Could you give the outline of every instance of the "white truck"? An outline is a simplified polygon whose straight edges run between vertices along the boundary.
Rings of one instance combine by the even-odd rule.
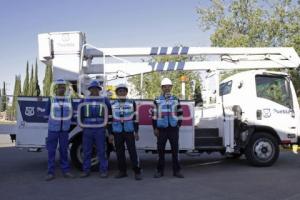
[[[106,82],[116,77],[130,76],[155,71],[172,71],[177,70],[210,71],[206,73],[215,75],[214,81],[206,84],[207,89],[211,86],[215,100],[211,102],[208,97],[202,106],[195,105],[193,101],[182,101],[184,113],[183,125],[180,131],[180,152],[217,152],[234,157],[245,155],[250,164],[257,166],[271,166],[278,158],[281,145],[291,145],[299,143],[300,129],[299,107],[294,87],[287,73],[267,71],[267,69],[296,68],[300,66],[300,59],[293,48],[228,48],[196,47],[163,47],[141,48],[97,48],[86,43],[85,33],[80,32],[57,32],[40,34],[38,38],[39,44],[39,59],[46,63],[52,62],[54,79],[64,79],[72,83],[75,90],[80,94],[87,94],[86,87],[90,80],[99,77],[104,78],[104,88]],[[47,119],[45,106],[49,97],[19,97],[18,104],[17,124],[14,129],[16,136],[16,147],[40,149],[44,148],[47,135]],[[156,152],[156,143],[151,124],[151,118],[152,100],[137,99],[140,124],[140,139],[137,143],[137,148],[149,152]],[[82,130],[77,124],[77,107],[80,99],[73,99],[73,125],[69,135],[71,158],[75,166],[80,168],[82,161],[82,151],[81,144]],[[150,56],[183,55],[190,57],[202,56],[202,60],[190,59],[186,62],[172,62],[160,63],[144,61]],[[219,75],[222,71],[237,69],[248,70],[233,75],[220,82]],[[95,154],[93,158],[93,167],[98,162]]]

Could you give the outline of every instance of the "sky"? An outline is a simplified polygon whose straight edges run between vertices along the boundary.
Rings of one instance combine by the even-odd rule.
[[[13,91],[15,75],[21,75],[22,81],[22,85],[25,75],[26,62],[29,61],[30,65],[35,63],[38,53],[37,35],[41,33],[67,31],[81,31],[86,33],[87,42],[98,47],[137,47],[170,46],[180,45],[189,46],[210,46],[209,32],[204,32],[199,28],[198,17],[196,10],[198,6],[206,6],[208,1],[204,0],[108,0],[47,0],[0,0],[0,89],[4,80],[7,84],[7,93],[12,95]],[[39,66],[39,83],[42,85],[45,67],[44,63],[38,62]]]

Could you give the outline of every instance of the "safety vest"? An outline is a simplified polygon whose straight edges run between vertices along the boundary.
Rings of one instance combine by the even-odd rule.
[[[70,98],[62,97],[61,98],[57,98],[53,97],[55,98],[50,98],[51,102],[50,110],[50,114],[48,124],[48,128],[49,130],[54,132],[65,131],[69,131],[71,124],[71,120],[73,112],[71,100]]]
[[[126,98],[125,102],[120,102],[119,100],[115,100],[112,104],[112,111],[113,119],[112,126],[112,130],[114,133],[129,132],[134,132],[134,124],[133,120],[134,112],[134,108],[133,101],[131,100],[127,100]]]
[[[85,124],[102,124],[104,121],[105,109],[103,103],[104,103],[104,99],[103,98],[95,99],[90,98],[86,98],[83,102],[87,104],[83,106],[84,110],[84,112],[83,117],[84,115],[83,122]]]
[[[178,99],[174,96],[170,96],[170,97],[171,98],[167,99],[162,95],[155,99],[155,101],[157,105],[157,117],[158,115],[157,122],[157,127],[160,128],[166,128],[170,126],[172,127],[176,127],[178,122],[177,113],[177,107],[179,103]]]

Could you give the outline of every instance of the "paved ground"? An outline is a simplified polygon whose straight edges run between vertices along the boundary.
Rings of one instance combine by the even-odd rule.
[[[270,199],[275,200],[277,199],[296,200],[300,199],[300,156],[289,152],[282,152],[278,161],[274,166],[266,168],[259,168],[248,166],[244,158],[237,160],[226,160],[218,154],[203,154],[199,157],[194,157],[183,155],[181,157],[186,179],[181,179],[173,178],[170,171],[166,171],[166,176],[160,179],[156,179],[152,178],[156,161],[156,155],[139,153],[140,155],[144,170],[144,180],[138,182],[134,180],[131,172],[129,178],[118,180],[111,178],[116,172],[116,163],[114,155],[110,162],[110,178],[105,180],[98,178],[97,173],[93,173],[91,177],[84,179],[77,178],[73,180],[69,180],[62,178],[59,170],[57,170],[57,178],[51,182],[45,182],[44,178],[46,170],[46,152],[38,153],[30,153],[25,150],[20,150],[12,147],[8,139],[1,136],[0,141],[0,185],[0,200],[35,199],[41,200],[46,199],[72,199],[89,200],[110,199],[135,200],[178,199],[182,200],[199,199],[251,199],[256,200],[261,199],[266,200]],[[79,170],[73,169],[74,174],[79,174]],[[170,159],[168,162],[168,169],[170,169]]]

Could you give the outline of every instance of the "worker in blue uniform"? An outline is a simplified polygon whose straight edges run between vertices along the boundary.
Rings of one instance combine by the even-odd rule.
[[[90,95],[84,99],[80,112],[81,122],[80,126],[83,128],[83,155],[84,153],[83,165],[81,177],[82,178],[88,177],[90,175],[92,151],[94,143],[96,144],[97,155],[99,162],[99,170],[101,178],[108,178],[108,162],[106,154],[106,125],[108,121],[108,115],[111,114],[111,106],[108,98],[99,96],[102,89],[99,84],[98,80],[93,80],[90,84],[88,88]]]
[[[135,140],[139,140],[138,130],[139,126],[137,117],[136,116],[136,104],[134,100],[127,98],[128,88],[126,84],[119,84],[116,88],[116,92],[118,99],[112,101],[112,118],[109,129],[111,134],[110,139],[114,138],[117,156],[119,172],[114,178],[122,178],[127,177],[127,172],[125,150],[125,142],[129,153],[132,165],[133,170],[135,174],[135,180],[142,180],[141,171],[139,160],[136,149]]]
[[[59,143],[60,161],[60,165],[64,178],[74,178],[74,175],[70,173],[70,168],[68,160],[68,135],[71,124],[71,119],[73,110],[72,109],[72,105],[70,96],[65,96],[66,90],[66,82],[61,79],[54,82],[54,95],[50,98],[47,109],[49,117],[48,126],[48,135],[46,144],[48,152],[48,172],[46,177],[46,181],[54,180],[55,176],[55,156],[58,143]]]
[[[178,158],[179,146],[179,129],[181,125],[183,112],[179,99],[175,96],[171,94],[172,86],[173,85],[171,80],[165,77],[161,82],[162,94],[154,99],[153,118],[153,123],[154,133],[157,138],[157,148],[159,156],[156,174],[155,172],[154,178],[161,178],[164,174],[165,152],[166,143],[169,139],[172,154],[173,174],[174,176],[180,178],[184,178],[183,174],[180,172],[181,168]]]

